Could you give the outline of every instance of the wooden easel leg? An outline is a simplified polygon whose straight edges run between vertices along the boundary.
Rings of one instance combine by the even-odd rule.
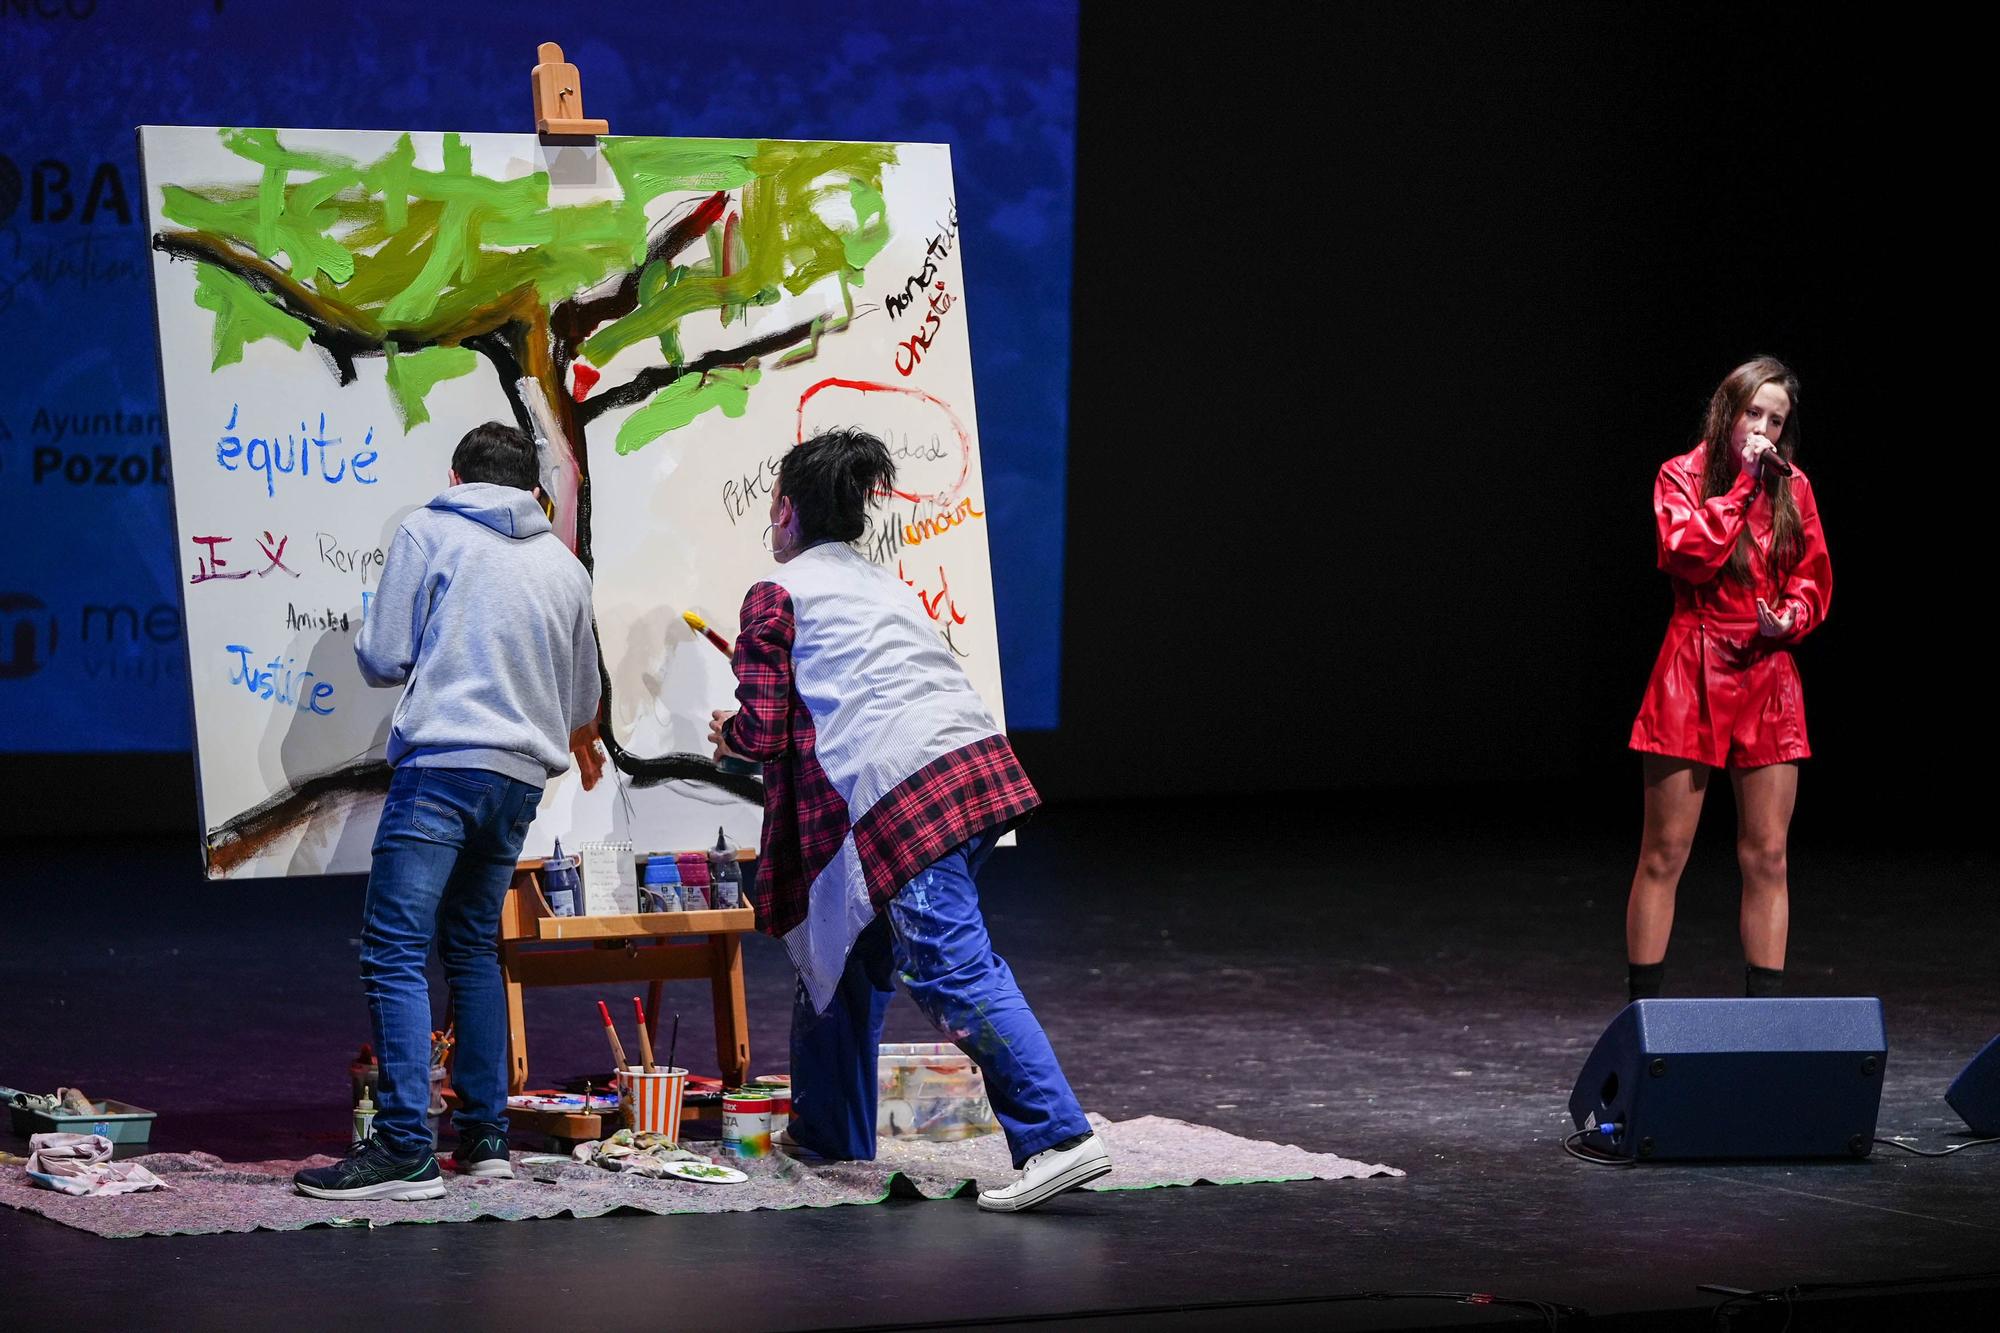
[[[517,867],[502,907],[500,937],[500,959],[508,1019],[508,1085],[510,1094],[523,1092],[527,1089],[528,1064],[521,970],[518,962],[521,940],[533,937],[532,918],[528,903],[536,893],[535,870]]]
[[[503,942],[501,949],[503,984],[507,1009],[509,1040],[509,1094],[525,1092],[528,1085],[528,1060],[523,997],[523,989],[515,962],[517,946]]]
[[[649,1039],[658,1055],[663,1057],[666,1053],[660,1049],[658,1029],[664,981],[656,978],[650,981],[645,1005]]]
[[[715,1016],[718,1060],[725,1087],[742,1087],[747,1080],[750,1057],[748,1038],[749,1029],[740,936],[735,934],[710,936],[714,956],[711,968],[712,999]]]

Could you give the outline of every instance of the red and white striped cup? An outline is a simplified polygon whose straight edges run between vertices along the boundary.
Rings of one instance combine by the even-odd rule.
[[[627,1068],[621,1074],[621,1114],[626,1126],[638,1133],[659,1133],[678,1143],[686,1082],[689,1071],[683,1068],[658,1068],[650,1074],[636,1068]]]

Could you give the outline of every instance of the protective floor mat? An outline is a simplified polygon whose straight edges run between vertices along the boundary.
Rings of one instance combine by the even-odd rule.
[[[516,1181],[477,1180],[447,1174],[444,1198],[418,1203],[330,1202],[295,1193],[290,1176],[302,1166],[328,1162],[329,1158],[230,1164],[205,1153],[164,1153],[135,1158],[168,1183],[168,1191],[94,1198],[68,1197],[34,1185],[19,1166],[0,1167],[0,1203],[106,1237],[288,1230],[317,1226],[376,1226],[402,1223],[598,1216],[622,1209],[656,1214],[711,1213],[878,1203],[892,1197],[942,1200],[977,1186],[1003,1184],[1014,1176],[1001,1135],[951,1143],[884,1141],[876,1162],[806,1165],[784,1157],[728,1162],[751,1177],[745,1184],[719,1185],[648,1179],[572,1162],[527,1165],[516,1153]],[[1085,1189],[1122,1190],[1202,1183],[1226,1184],[1404,1174],[1393,1168],[1231,1135],[1212,1128],[1154,1116],[1114,1123],[1092,1116],[1116,1164],[1113,1172]]]

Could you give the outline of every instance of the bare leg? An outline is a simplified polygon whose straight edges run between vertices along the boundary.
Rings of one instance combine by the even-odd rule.
[[[1789,827],[1795,806],[1799,772],[1795,763],[1782,763],[1751,769],[1730,769],[1739,815],[1738,855],[1742,878],[1740,929],[1746,961],[1755,967],[1784,969],[1789,918],[1787,852]]]
[[[1629,896],[1626,929],[1628,962],[1642,964],[1658,963],[1664,958],[1672,926],[1676,889],[1690,850],[1712,770],[1694,761],[1649,754],[1643,757],[1645,815],[1640,858]]]

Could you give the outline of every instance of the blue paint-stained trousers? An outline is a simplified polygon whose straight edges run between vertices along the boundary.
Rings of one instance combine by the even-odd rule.
[[[980,835],[956,848],[906,884],[858,938],[827,1011],[816,1015],[802,985],[796,993],[791,1030],[792,1138],[827,1158],[869,1160],[875,1156],[878,1094],[877,1065],[879,1041],[897,975],[921,1012],[981,1068],[989,1102],[1005,1132],[1015,1165],[1064,1140],[1091,1130],[1046,1037],[1004,961],[994,953],[978,904],[975,874],[992,846],[992,835]]]

